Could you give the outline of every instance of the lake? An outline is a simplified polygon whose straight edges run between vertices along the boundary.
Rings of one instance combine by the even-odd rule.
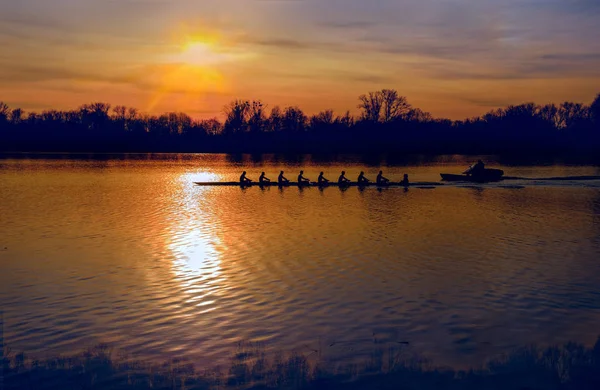
[[[428,188],[357,189],[198,187],[193,181],[236,181],[242,169],[255,179],[263,170],[274,180],[282,168],[290,179],[302,168],[313,181],[321,170],[334,181],[343,168],[353,180],[362,169],[373,179],[381,163],[351,157],[330,161],[307,156],[292,158],[209,155],[70,157],[50,156],[0,160],[0,300],[2,304],[5,343],[14,350],[42,356],[73,353],[102,342],[146,360],[183,355],[208,364],[226,364],[238,340],[261,342],[271,350],[310,352],[319,348],[327,359],[343,361],[364,357],[377,345],[399,345],[438,364],[470,366],[529,343],[551,344],[572,340],[592,345],[600,330],[600,181],[564,182],[524,180],[485,185],[447,185]],[[439,172],[459,173],[474,160],[459,155],[381,165],[387,177],[399,181],[406,172],[413,181],[439,181]],[[600,175],[600,167],[557,165],[507,165],[489,158],[490,166],[504,169],[507,175],[535,178],[557,176]]]

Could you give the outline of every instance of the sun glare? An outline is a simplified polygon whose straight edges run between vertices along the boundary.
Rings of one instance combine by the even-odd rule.
[[[214,46],[209,43],[195,41],[197,42],[190,42],[184,45],[183,51],[174,58],[177,62],[184,64],[196,66],[214,66],[230,60],[229,56],[223,53],[219,53]]]
[[[149,102],[148,110],[152,110],[162,101],[168,98],[172,99],[174,95],[186,95],[190,101],[205,93],[223,92],[226,88],[226,80],[219,66],[230,60],[229,55],[217,49],[218,43],[213,39],[187,38],[182,45],[178,45],[174,51],[163,58],[163,70],[160,76],[162,80],[161,85]]]
[[[250,53],[238,47],[231,41],[227,41],[217,33],[194,33],[185,28],[182,32],[176,33],[171,46],[160,58],[160,74],[161,84],[150,100],[147,109],[151,111],[164,101],[184,100],[195,101],[204,94],[227,92],[230,87],[230,76],[235,73],[235,68],[244,61],[253,57]]]

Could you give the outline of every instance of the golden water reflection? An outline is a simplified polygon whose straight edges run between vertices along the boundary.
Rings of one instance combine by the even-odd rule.
[[[186,303],[202,307],[208,307],[215,302],[209,297],[220,288],[221,274],[221,263],[222,241],[216,232],[217,221],[215,219],[215,215],[210,212],[211,208],[206,206],[206,196],[212,189],[203,189],[200,193],[193,186],[193,180],[200,180],[215,181],[220,179],[218,175],[207,173],[198,173],[192,178],[187,174],[182,175],[177,179],[179,192],[175,194],[174,207],[170,208],[169,227],[169,233],[165,238],[165,244],[172,256],[172,271],[180,287],[190,295]],[[214,308],[207,308],[208,312]]]
[[[599,281],[600,194],[597,188],[586,188],[567,183],[552,187],[528,183],[524,188],[459,188],[449,185],[433,189],[328,189],[205,187],[194,186],[193,181],[231,181],[245,168],[253,179],[264,169],[271,177],[280,170],[295,174],[301,167],[276,163],[263,166],[242,165],[217,155],[212,162],[201,156],[196,160],[83,163],[42,161],[4,170],[0,198],[3,209],[0,237],[8,250],[0,251],[4,289],[0,289],[0,301],[5,302],[6,339],[15,349],[36,353],[52,346],[57,353],[77,353],[82,346],[106,341],[141,358],[191,357],[197,364],[228,364],[231,348],[240,340],[256,341],[285,350],[301,349],[321,338],[326,346],[341,340],[353,340],[351,352],[336,346],[323,348],[323,358],[349,359],[370,355],[374,331],[381,343],[409,340],[411,350],[442,364],[478,364],[484,359],[529,343],[595,342],[600,315],[597,288]],[[597,167],[500,167],[512,175],[532,177],[597,174]],[[385,167],[388,176],[399,179],[407,171],[415,181],[439,180],[439,171],[458,172],[459,166]],[[322,169],[330,176],[344,168],[351,178],[364,169],[372,178],[379,167],[306,164],[305,175],[314,179]]]

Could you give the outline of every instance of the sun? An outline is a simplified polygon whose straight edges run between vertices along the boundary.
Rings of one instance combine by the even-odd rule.
[[[213,66],[221,64],[230,60],[229,55],[219,52],[215,46],[209,42],[195,41],[191,41],[184,45],[182,52],[174,56],[174,60],[182,64],[197,66]]]
[[[157,59],[155,80],[158,79],[159,85],[149,100],[147,110],[151,111],[167,98],[172,104],[173,100],[192,102],[197,100],[199,96],[218,93],[222,94],[229,91],[238,71],[243,64],[255,57],[253,53],[216,33],[192,33],[185,31],[176,35],[173,41]]]

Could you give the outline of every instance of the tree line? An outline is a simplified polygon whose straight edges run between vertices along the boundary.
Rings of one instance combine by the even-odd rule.
[[[101,103],[85,104],[75,110],[66,111],[50,110],[28,113],[0,102],[0,151],[111,152],[188,152],[261,153],[282,152],[317,153],[346,152],[352,153],[377,152],[437,153],[575,153],[600,151],[600,93],[590,105],[570,102],[542,105],[527,103],[493,110],[481,116],[455,121],[443,118],[434,118],[431,114],[411,105],[406,98],[393,89],[385,89],[358,96],[359,115],[354,116],[347,112],[337,116],[331,109],[308,116],[297,106],[268,108],[261,100],[234,100],[223,109],[224,119],[194,119],[185,113],[173,112],[157,115],[149,115],[132,108]]]

